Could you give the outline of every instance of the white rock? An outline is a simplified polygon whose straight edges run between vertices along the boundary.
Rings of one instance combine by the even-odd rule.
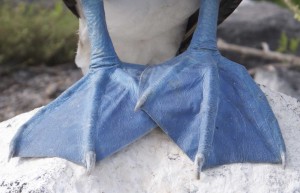
[[[158,193],[194,193],[211,192],[215,193],[252,192],[258,193],[273,192],[300,192],[300,103],[296,99],[263,88],[276,115],[280,124],[287,148],[287,166],[284,170],[281,165],[261,164],[235,164],[223,166],[205,171],[200,181],[196,180],[193,162],[189,160],[177,146],[164,134],[158,130],[154,131],[118,153],[98,163],[91,175],[86,175],[84,168],[62,159],[57,158],[37,159],[27,159],[13,158],[8,164],[7,160],[9,143],[19,126],[29,118],[35,114],[36,110],[16,117],[0,124],[0,192],[66,192],[70,193],[74,192],[103,193],[141,193],[145,192]]]
[[[300,72],[299,72],[295,70],[291,70],[285,67],[266,66],[264,67],[256,68],[255,72],[254,81],[258,83],[266,86],[272,90],[275,91],[280,92],[297,99],[300,99]]]

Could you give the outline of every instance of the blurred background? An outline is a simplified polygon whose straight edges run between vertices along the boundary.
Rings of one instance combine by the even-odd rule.
[[[81,70],[76,67],[74,61],[77,44],[78,21],[64,5],[61,0],[0,0],[0,122],[48,103],[76,81],[82,77]],[[223,55],[245,66],[257,82],[272,89],[300,99],[300,0],[272,0],[264,1],[244,0],[240,6],[224,23],[219,26],[218,33],[219,40],[218,45]]]

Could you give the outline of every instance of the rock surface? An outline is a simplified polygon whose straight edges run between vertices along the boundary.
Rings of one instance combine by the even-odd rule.
[[[287,148],[287,165],[284,170],[280,165],[262,164],[235,164],[223,166],[203,172],[201,180],[199,181],[195,179],[195,172],[193,162],[188,159],[183,153],[167,136],[157,129],[141,139],[114,155],[97,164],[95,170],[89,175],[86,174],[84,168],[62,159],[56,158],[34,159],[27,159],[13,158],[8,164],[7,159],[9,142],[17,130],[18,127],[34,114],[37,110],[24,114],[20,115],[10,120],[0,123],[0,192],[60,192],[66,192],[70,193],[74,192],[133,193],[149,192],[154,193],[193,193],[212,192],[216,193],[251,192],[259,193],[272,192],[300,192],[300,102],[295,99],[285,95],[263,88],[280,124]]]
[[[293,70],[295,71],[285,68],[287,67],[281,67],[270,66],[266,67],[257,68],[254,78],[256,82],[262,85],[264,85],[273,90],[276,91],[280,92],[298,99],[300,99],[300,72]]]

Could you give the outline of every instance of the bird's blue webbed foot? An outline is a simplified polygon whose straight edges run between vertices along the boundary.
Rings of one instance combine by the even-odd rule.
[[[119,60],[115,53],[107,31],[104,16],[103,2],[98,0],[90,1],[83,0],[82,3],[88,23],[89,34],[92,44],[92,56],[89,73],[67,90],[54,101],[40,110],[37,114],[21,127],[11,143],[10,150],[10,157],[61,157],[78,164],[85,165],[90,172],[97,160],[101,160],[133,142],[156,127],[156,124],[151,120],[147,114],[141,111],[134,113],[134,109],[138,96],[138,85],[139,75],[143,72],[144,66],[123,63]]]
[[[188,50],[184,53],[161,65],[149,67],[142,73],[139,87],[140,93],[136,108],[145,111],[173,140],[198,166],[198,172],[205,169],[225,164],[242,162],[261,163],[284,163],[285,155],[285,145],[278,124],[265,96],[243,67],[228,60],[221,56],[217,49],[216,42],[216,32],[219,0],[202,0],[199,15],[199,22]]]
[[[39,111],[34,117],[21,127],[11,144],[11,156],[30,157],[61,157],[85,166],[90,170],[96,161],[104,158],[137,139],[148,132],[158,124],[188,156],[197,163],[198,171],[224,164],[240,162],[258,162],[279,163],[284,162],[285,148],[277,121],[264,95],[248,74],[244,68],[222,57],[219,53],[216,46],[216,31],[219,0],[202,0],[199,15],[199,23],[193,37],[191,44],[186,52],[162,64],[155,66],[145,67],[138,65],[122,63],[117,57],[107,31],[104,16],[103,2],[98,0],[82,0],[83,10],[87,19],[92,48],[91,64],[89,73],[49,105]]]
[[[206,51],[200,52],[187,51],[174,59],[164,64],[157,66],[152,66],[148,68],[143,72],[140,83],[140,96],[137,104],[136,109],[142,108],[162,129],[166,134],[170,136],[185,153],[193,160],[197,160],[199,166],[205,163],[204,160],[208,155],[212,143],[215,126],[215,118],[217,115],[218,105],[219,87],[217,63],[214,59],[215,52]]]
[[[218,68],[219,70],[220,83],[219,108],[216,123],[216,127],[213,146],[210,156],[210,167],[230,163],[245,162],[258,163],[280,163],[285,164],[285,147],[281,132],[275,116],[272,111],[264,94],[248,73],[244,67],[221,56],[219,56]]]

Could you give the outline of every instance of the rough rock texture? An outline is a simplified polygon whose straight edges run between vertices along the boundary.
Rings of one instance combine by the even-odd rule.
[[[76,192],[133,193],[149,192],[154,193],[193,193],[212,192],[216,193],[251,192],[259,193],[274,192],[300,192],[300,102],[295,99],[285,95],[263,88],[274,111],[279,121],[286,144],[287,148],[287,165],[285,171],[280,165],[262,164],[235,164],[223,166],[203,172],[201,180],[199,181],[195,179],[195,175],[194,165],[168,137],[158,130],[154,131],[118,153],[97,164],[95,169],[91,175],[87,175],[84,168],[59,158],[35,159],[25,159],[13,158],[8,164],[7,159],[9,142],[15,133],[18,127],[34,114],[36,110],[19,116],[0,124],[0,192]]]
[[[298,99],[300,99],[300,72],[294,70],[290,70],[284,67],[279,67],[270,66],[263,68],[258,68],[256,71],[254,78],[257,83],[264,85],[273,90],[280,92]]]
[[[219,37],[230,43],[242,45],[257,48],[261,48],[262,42],[266,42],[270,47],[270,49],[276,51],[279,47],[279,41],[282,33],[285,32],[287,37],[290,39],[293,38],[299,39],[300,35],[300,22],[296,21],[292,12],[287,9],[279,7],[275,4],[266,2],[257,2],[247,1],[247,3],[243,3],[225,22],[220,25],[218,32]],[[257,66],[261,64],[265,64],[273,61],[265,61],[260,58],[246,57],[242,57],[233,53],[227,52],[223,52],[223,54],[231,59],[248,67],[252,67]],[[297,53],[299,56],[300,52],[300,47],[299,45]]]

